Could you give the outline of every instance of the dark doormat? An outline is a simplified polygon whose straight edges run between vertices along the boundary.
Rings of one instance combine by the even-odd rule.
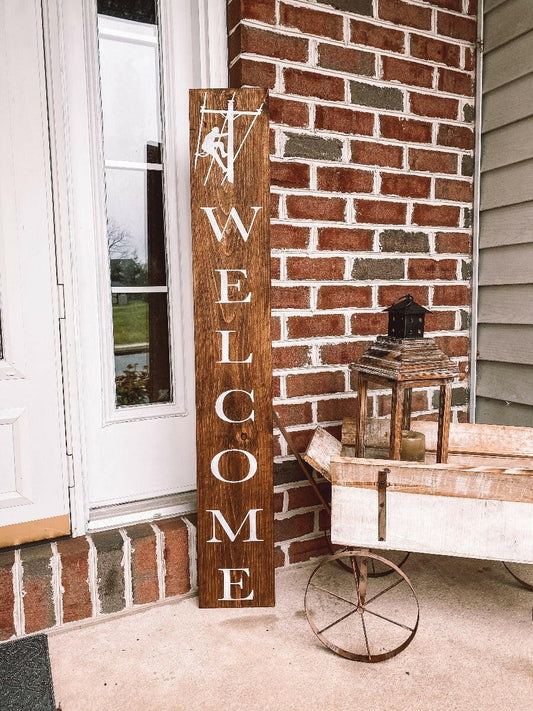
[[[34,636],[15,640],[0,644],[0,710],[5,711],[56,711],[53,689],[49,656],[47,635],[42,634]]]

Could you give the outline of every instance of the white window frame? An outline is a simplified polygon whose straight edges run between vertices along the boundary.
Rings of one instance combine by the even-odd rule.
[[[79,355],[76,294],[73,283],[72,255],[75,250],[71,180],[72,165],[75,155],[69,140],[70,108],[67,99],[67,75],[64,53],[65,38],[70,29],[65,23],[63,7],[72,0],[43,0],[46,73],[49,110],[51,155],[54,190],[54,214],[58,252],[58,281],[63,286],[66,307],[62,343],[64,369],[63,374],[67,428],[67,454],[71,455],[73,472],[70,493],[72,532],[74,536],[87,533],[89,516],[83,458],[83,432],[81,420],[83,389]],[[200,48],[200,74],[197,87],[227,87],[228,69],[226,17],[226,0],[191,0]],[[195,511],[197,494],[193,493],[123,505],[119,516],[112,518],[112,524],[102,512],[101,525],[96,520],[90,528],[117,526],[132,522]],[[86,55],[92,86],[97,86],[96,0],[81,0],[83,6],[85,47],[79,50]],[[103,388],[108,391],[106,411],[110,421],[137,419],[142,416],[141,409],[146,410],[148,418],[168,414],[169,404],[116,409],[114,397],[114,369],[112,375],[113,388]],[[161,35],[163,75],[173,68],[171,44],[164,30],[169,27],[166,13],[171,12],[173,0],[160,0]],[[93,93],[89,98],[89,114],[95,118],[91,131],[93,137],[92,150],[101,152],[102,140],[100,117]],[[111,301],[108,278],[98,285],[101,301],[107,303],[109,331],[106,338],[112,338]],[[168,248],[177,250],[176,254],[169,253],[170,259],[180,259],[177,246],[168,237],[178,225],[170,221],[166,223]],[[97,244],[99,263],[108,263],[106,240],[100,235]],[[105,203],[97,197],[94,201],[96,210],[102,211],[95,222],[105,228]],[[188,184],[185,190],[187,197],[178,208],[181,219],[189,219]],[[165,101],[165,126],[176,126],[169,100]],[[167,172],[166,179],[171,181],[165,191],[177,190],[181,177]],[[107,340],[102,362],[108,364],[108,379],[112,341]],[[92,176],[94,185],[103,187],[103,174]],[[103,157],[95,153],[92,166],[103,165]],[[179,401],[174,399],[172,414],[179,414]],[[168,131],[165,140],[172,140],[172,131]],[[175,308],[169,298],[169,308]],[[170,280],[168,286],[172,294]]]

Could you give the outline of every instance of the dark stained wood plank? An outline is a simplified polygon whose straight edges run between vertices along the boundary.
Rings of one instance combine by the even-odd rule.
[[[190,92],[191,214],[193,239],[196,375],[198,520],[198,580],[200,607],[253,607],[274,605],[272,427],[271,380],[269,199],[269,130],[267,92],[261,89],[195,90]]]

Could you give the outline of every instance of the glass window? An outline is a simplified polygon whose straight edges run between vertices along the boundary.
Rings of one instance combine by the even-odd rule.
[[[98,30],[106,199],[107,230],[113,322],[116,407],[172,401],[169,338],[167,267],[164,210],[164,167],[162,151],[162,128],[159,41],[155,0],[98,0]]]

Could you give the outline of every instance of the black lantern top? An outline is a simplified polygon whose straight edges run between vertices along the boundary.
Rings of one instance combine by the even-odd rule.
[[[388,338],[407,339],[419,339],[424,337],[424,322],[426,313],[430,313],[429,310],[415,302],[411,294],[407,294],[395,300],[391,306],[384,310],[389,311],[388,332]]]

